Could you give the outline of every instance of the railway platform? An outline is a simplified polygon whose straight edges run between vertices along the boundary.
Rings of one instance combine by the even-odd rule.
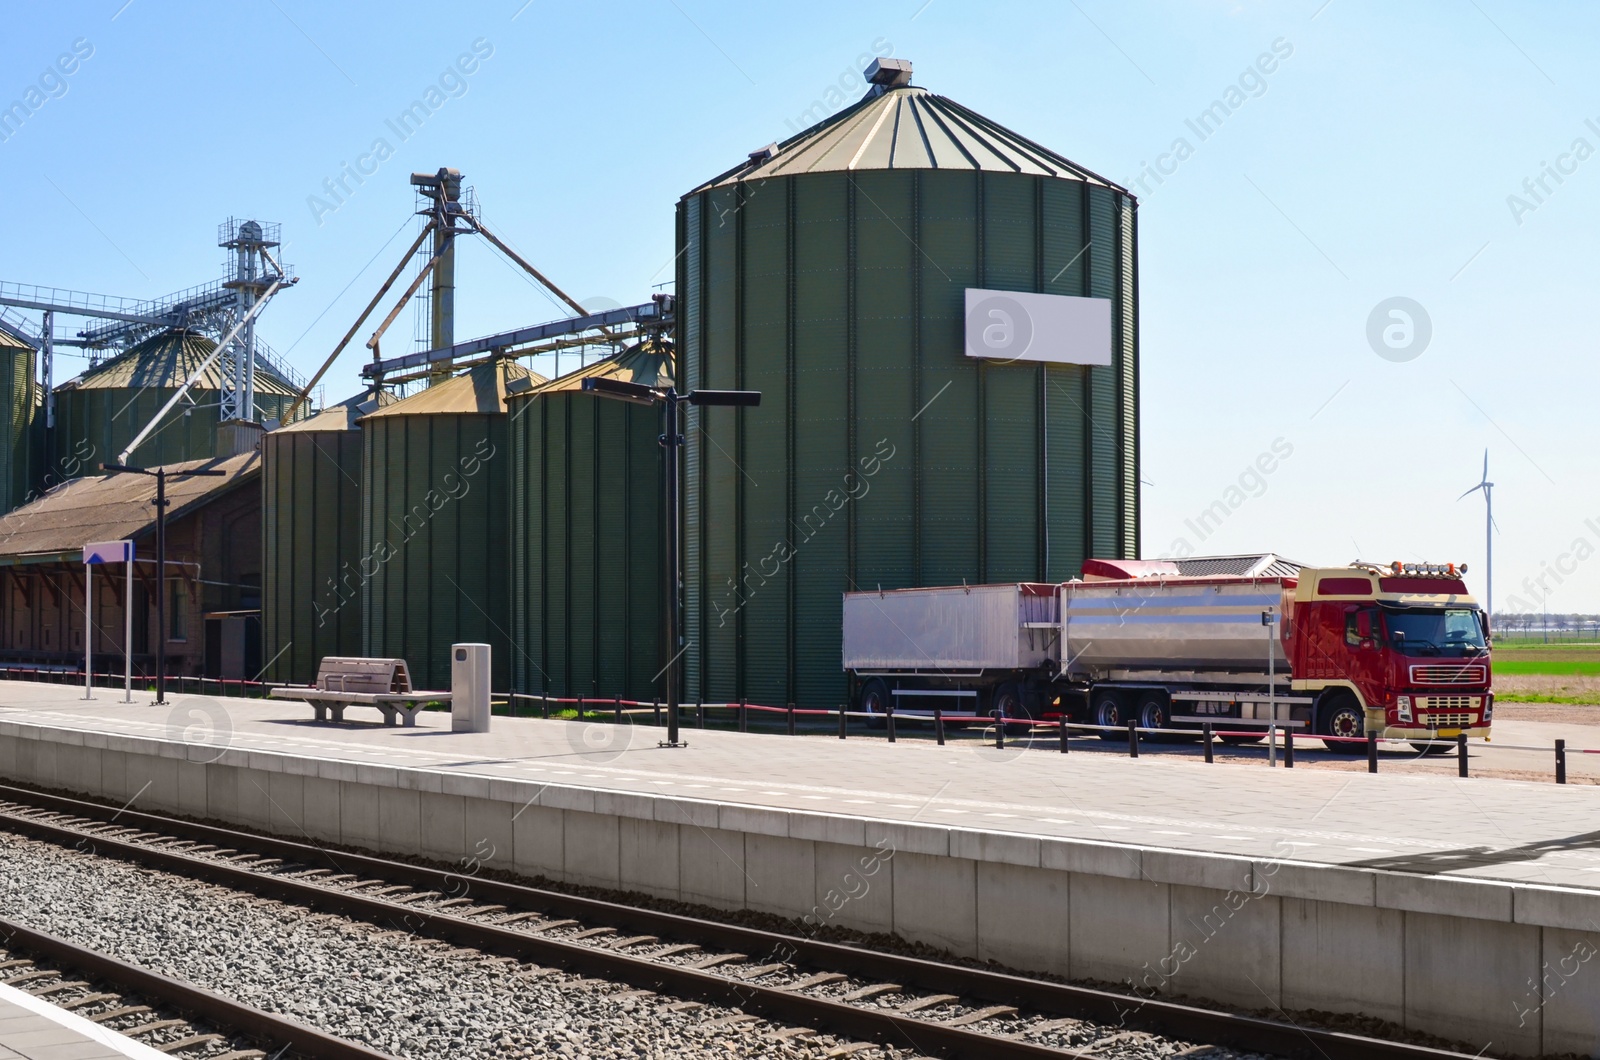
[[[484,865],[553,880],[805,920],[806,925],[885,933],[1020,970],[1111,982],[1280,1014],[1308,1010],[1361,1013],[1504,1055],[1600,1051],[1600,787],[1430,776],[1235,767],[985,746],[685,730],[688,747],[662,748],[655,727],[496,717],[490,734],[452,733],[448,714],[419,714],[417,728],[315,724],[298,704],[178,697],[159,709],[141,692],[126,706],[119,692],[0,682],[0,777],[317,841],[454,861],[466,881]]]
[[[12,987],[0,984],[0,1060],[159,1060],[166,1060],[166,1054]]]

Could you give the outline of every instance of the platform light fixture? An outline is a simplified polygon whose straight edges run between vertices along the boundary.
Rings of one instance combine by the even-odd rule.
[[[583,379],[582,390],[606,398],[644,405],[662,405],[665,429],[658,439],[664,450],[664,499],[667,559],[665,585],[665,663],[659,676],[664,677],[666,686],[668,733],[661,746],[672,747],[685,746],[679,738],[679,713],[677,663],[686,647],[680,646],[679,619],[682,583],[682,567],[678,513],[679,475],[678,452],[684,440],[679,430],[678,404],[685,402],[698,406],[727,407],[757,407],[761,399],[760,391],[718,390],[696,390],[680,395],[672,385],[664,388],[602,377]]]

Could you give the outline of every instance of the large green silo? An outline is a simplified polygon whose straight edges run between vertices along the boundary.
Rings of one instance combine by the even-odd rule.
[[[1137,324],[1134,198],[1123,189],[943,97],[908,86],[875,90],[853,107],[692,191],[678,205],[678,339],[688,387],[760,389],[760,407],[692,409],[685,435],[685,669],[687,697],[833,706],[848,692],[841,668],[841,594],[849,589],[1069,578],[1088,555],[1124,557],[1138,554]],[[965,291],[970,288],[1096,297],[1112,301],[1113,362],[1109,367],[971,360],[964,353]]]
[[[406,659],[416,688],[448,690],[451,677],[449,650],[452,643],[489,643],[492,649],[494,691],[507,691],[511,674],[509,512],[510,458],[505,398],[507,379],[545,381],[512,361],[490,361],[361,418],[364,446],[362,481],[363,599],[363,655]]]
[[[0,515],[26,502],[34,476],[33,463],[37,438],[35,427],[38,406],[35,380],[35,351],[31,345],[0,327],[0,400],[4,406],[3,411],[5,436],[0,441]]]
[[[363,562],[361,486],[363,445],[357,418],[380,407],[380,400],[361,395],[266,435],[262,438],[263,528],[264,555],[262,605],[266,681],[311,683],[324,656],[357,656],[362,654],[361,594]]]
[[[601,398],[582,390],[583,379],[605,377],[654,386],[672,385],[671,347],[649,342],[510,397],[512,602],[513,686],[518,692],[649,699],[665,693],[658,680],[662,664],[663,503],[660,409]]]
[[[56,388],[57,409],[47,480],[52,483],[89,473],[102,463],[116,461],[123,449],[158,413],[215,348],[213,340],[191,332],[167,331],[154,336]],[[228,367],[220,357],[196,382],[184,399],[128,458],[135,464],[150,466],[218,456],[219,401]],[[258,361],[256,377],[256,408],[262,418],[281,418],[295,398],[296,389]]]

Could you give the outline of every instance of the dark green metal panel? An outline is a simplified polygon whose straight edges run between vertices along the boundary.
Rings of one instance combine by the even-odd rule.
[[[1072,577],[1086,555],[1127,556],[1137,549],[1137,334],[1131,210],[1121,193],[1075,180],[1000,172],[868,169],[856,172],[820,171],[711,187],[686,198],[680,207],[680,341],[688,385],[762,390],[759,409],[709,411],[692,419],[685,510],[691,664],[686,669],[686,697],[832,706],[847,689],[840,670],[840,595],[848,589]],[[971,287],[1095,296],[1113,300],[1114,363],[1108,367],[977,362],[964,356],[965,291]]]
[[[492,684],[497,691],[507,689],[510,677],[509,558],[505,501],[510,463],[505,416],[475,414],[376,416],[365,421],[363,546],[375,573],[364,583],[364,654],[406,658],[418,688],[447,689],[450,683],[449,647],[458,642],[489,643],[493,652]]]
[[[511,400],[509,419],[514,475],[519,481],[509,515],[516,588],[513,610],[516,692],[649,699],[662,694],[656,679],[661,663],[662,501],[658,411],[604,400],[576,390],[561,390]]]
[[[361,655],[361,588],[363,561],[361,522],[362,439],[359,431],[295,431],[268,433],[262,441],[263,538],[264,554],[262,609],[267,681],[307,683],[314,679],[320,659],[328,655]]]
[[[687,427],[681,460],[683,494],[680,562],[683,576],[681,622],[682,644],[670,646],[669,655],[681,652],[682,689],[703,687],[704,670],[700,645],[704,640],[705,596],[704,570],[699,544],[703,536],[705,492],[701,470],[703,444],[695,428],[697,421],[692,409],[685,409]],[[705,196],[696,196],[680,203],[677,217],[679,253],[676,280],[679,320],[677,330],[680,388],[687,393],[701,385],[701,349],[704,341],[703,312],[700,294],[704,289],[704,254]],[[693,290],[697,297],[685,298],[682,293]]]
[[[34,352],[30,347],[6,345],[0,348],[0,400],[4,405],[4,438],[0,443],[0,515],[26,503],[33,478],[36,405],[34,375]]]

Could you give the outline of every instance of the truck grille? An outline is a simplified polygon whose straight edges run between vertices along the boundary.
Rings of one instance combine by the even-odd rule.
[[[1460,728],[1471,726],[1475,720],[1474,716],[1469,713],[1431,713],[1419,715],[1419,724],[1431,729],[1455,727]]]
[[[1481,684],[1485,679],[1485,668],[1481,665],[1415,665],[1410,668],[1411,680],[1413,684]]]
[[[1419,709],[1423,711],[1464,711],[1473,709],[1478,706],[1477,697],[1463,696],[1430,696],[1428,697],[1419,697]]]

